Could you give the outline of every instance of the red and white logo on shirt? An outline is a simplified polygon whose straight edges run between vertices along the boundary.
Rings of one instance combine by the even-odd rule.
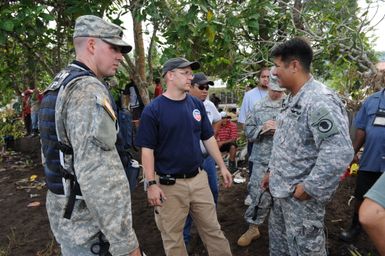
[[[194,119],[198,121],[199,122],[200,122],[202,117],[201,118],[201,114],[199,110],[198,109],[194,109],[193,111],[193,115]]]

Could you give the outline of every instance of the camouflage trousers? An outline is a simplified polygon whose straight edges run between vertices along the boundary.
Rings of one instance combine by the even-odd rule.
[[[252,224],[258,225],[262,224],[268,215],[271,207],[272,199],[270,193],[266,190],[261,189],[261,183],[264,176],[266,174],[267,166],[257,162],[253,162],[253,168],[249,183],[248,184],[248,188],[249,194],[252,200],[252,202],[248,208],[245,213],[245,219],[247,223]]]
[[[288,255],[292,256],[301,255],[326,256],[327,254],[325,246],[324,219],[325,209],[325,205],[313,199],[305,201],[300,201],[291,196],[287,198],[273,198],[274,202],[270,213],[269,222],[269,239],[270,255],[279,256]]]
[[[92,217],[83,200],[77,200],[75,203],[75,208],[70,221],[63,217],[64,208],[67,202],[67,198],[59,196],[48,190],[46,201],[46,207],[51,229],[55,237],[56,241],[60,244],[62,256],[95,256],[91,251],[91,245],[99,242],[98,236],[99,230],[97,226],[93,225]]]

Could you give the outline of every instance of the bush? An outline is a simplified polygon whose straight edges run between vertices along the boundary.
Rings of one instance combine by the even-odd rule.
[[[14,110],[7,110],[0,112],[0,143],[2,144],[7,140],[16,139],[22,137],[24,132],[24,126],[23,122],[17,115]]]

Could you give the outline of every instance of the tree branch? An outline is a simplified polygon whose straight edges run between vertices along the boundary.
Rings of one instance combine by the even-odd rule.
[[[42,64],[42,65],[51,76],[53,77],[55,74],[54,70],[50,67],[52,67],[52,63],[51,63],[41,55],[37,52],[39,51],[34,50],[32,46],[31,46],[26,42],[20,38],[18,34],[14,33],[12,33],[13,37],[23,46],[29,50],[35,55],[38,62]]]

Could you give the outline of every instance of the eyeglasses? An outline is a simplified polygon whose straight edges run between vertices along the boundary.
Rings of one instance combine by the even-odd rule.
[[[204,90],[208,91],[209,90],[209,86],[207,85],[200,85],[198,86],[199,90]]]

